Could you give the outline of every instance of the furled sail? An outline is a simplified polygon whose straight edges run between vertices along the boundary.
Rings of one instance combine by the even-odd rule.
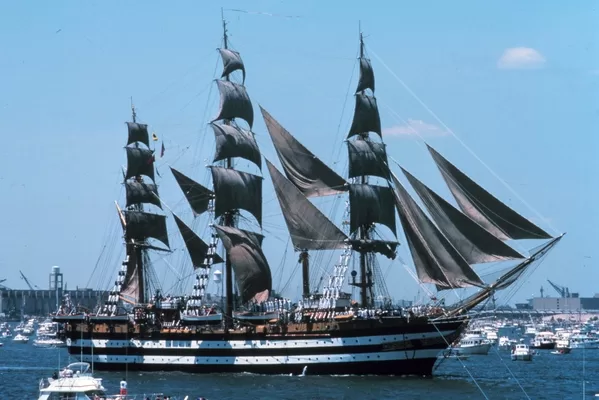
[[[232,227],[216,225],[215,229],[225,248],[235,274],[235,278],[239,291],[242,304],[252,300],[259,302],[267,300],[269,294],[272,290],[272,280],[271,271],[265,256],[260,246],[257,245],[255,241],[242,231]]]
[[[360,92],[355,95],[356,100],[353,121],[348,136],[348,138],[358,134],[369,132],[373,132],[382,137],[381,129],[381,125],[376,98],[368,95],[363,92]]]
[[[135,180],[129,180],[125,182],[126,192],[126,206],[131,206],[131,205],[144,203],[156,205],[158,207],[162,208],[160,201],[158,197],[157,185],[150,183],[139,182]]]
[[[394,186],[395,202],[403,229],[408,242],[419,280],[424,283],[434,283],[439,290],[453,288],[459,288],[484,285],[482,281],[465,260],[449,242],[420,208],[393,174],[391,175]]]
[[[501,240],[516,239],[548,239],[552,237],[543,230],[507,206],[471,179],[431,147],[427,146],[444,179],[462,211],[476,222]]]
[[[149,148],[149,136],[146,124],[141,124],[133,122],[127,122],[128,132],[128,138],[127,145],[137,142],[143,143]]]
[[[216,253],[210,254],[210,246],[207,244],[175,214],[173,212],[173,216],[186,245],[194,268],[199,268],[208,264],[208,258],[212,258],[211,264],[223,263],[223,259]]]
[[[217,123],[211,123],[215,135],[216,145],[215,162],[229,158],[238,157],[243,158],[252,162],[261,168],[261,157],[259,149],[253,134],[252,133],[241,129],[233,125],[229,125]]]
[[[296,250],[314,250],[339,249],[344,247],[347,236],[336,226],[315,206],[307,199],[305,195],[280,173],[270,161],[266,160],[266,164],[268,168],[283,215],[291,237],[292,242]]]
[[[356,93],[363,91],[367,89],[371,89],[373,93],[375,89],[375,81],[373,69],[370,60],[364,57],[360,57],[360,73],[359,82],[356,91]]]
[[[251,129],[254,117],[252,104],[250,99],[244,86],[230,81],[221,80],[217,80],[217,85],[221,95],[219,112],[214,120],[232,120],[236,118],[240,118],[246,121]]]
[[[211,167],[215,193],[215,217],[218,217],[231,210],[240,209],[246,210],[256,218],[260,225],[262,222],[262,177],[232,169],[213,166]]]
[[[266,110],[261,107],[261,111],[266,125],[286,176],[306,197],[312,197],[323,196],[342,193],[347,190],[346,181],[325,164],[298,141],[269,114]]]
[[[385,225],[396,235],[396,228],[394,206],[395,203],[392,190],[388,187],[365,184],[351,184],[349,187],[350,217],[350,229],[352,233],[362,226],[369,226],[374,223],[379,223]]]
[[[469,264],[492,262],[524,258],[521,254],[494,236],[445,200],[404,169],[401,169],[418,195],[422,200],[436,224],[450,242]]]
[[[128,179],[132,177],[144,175],[154,180],[154,156],[153,151],[144,148],[136,147],[125,147],[127,155],[127,169],[125,179]]]
[[[210,200],[214,197],[214,193],[177,170],[171,167],[171,171],[189,203],[195,215],[200,215],[208,209]]]
[[[140,211],[125,210],[124,212],[126,221],[126,236],[128,240],[133,239],[140,241],[144,241],[148,238],[153,238],[160,241],[169,247],[168,233],[166,227],[166,216]]]
[[[387,161],[387,156],[384,144],[365,140],[353,140],[347,141],[349,156],[349,177],[366,176],[377,176],[385,179],[389,179],[389,169]]]
[[[245,80],[245,68],[240,55],[238,52],[229,49],[219,48],[219,51],[222,59],[223,65],[223,70],[221,78],[227,76],[233,72],[237,70],[241,70],[243,74],[243,83]]]

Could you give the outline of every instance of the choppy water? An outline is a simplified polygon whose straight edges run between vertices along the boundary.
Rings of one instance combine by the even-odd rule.
[[[99,371],[94,375],[103,379],[105,387],[115,394],[120,380],[126,375],[130,392],[138,394],[162,392],[181,399],[188,394],[190,400],[203,396],[210,400],[239,399],[360,399],[485,399],[567,399],[583,399],[583,357],[586,380],[586,397],[590,399],[599,391],[599,350],[574,350],[569,355],[554,355],[548,351],[542,352],[531,362],[511,362],[508,351],[492,350],[488,356],[472,356],[462,363],[455,359],[447,359],[436,369],[434,378],[358,376],[267,376],[247,374],[230,374],[198,375],[179,373],[111,373]],[[53,370],[66,365],[69,361],[66,349],[45,349],[4,340],[5,346],[0,348],[0,399],[38,399],[38,379],[52,375]]]

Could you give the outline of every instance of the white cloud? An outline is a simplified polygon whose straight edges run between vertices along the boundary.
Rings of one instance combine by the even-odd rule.
[[[534,69],[543,67],[546,61],[545,57],[539,52],[533,48],[521,47],[507,48],[498,61],[497,66],[501,69]]]
[[[437,125],[427,123],[421,120],[408,119],[407,124],[395,125],[388,128],[383,128],[382,133],[388,136],[413,136],[434,137],[445,136],[449,133]]]

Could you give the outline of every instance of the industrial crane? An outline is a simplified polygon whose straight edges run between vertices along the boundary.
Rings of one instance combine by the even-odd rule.
[[[562,298],[570,298],[571,296],[570,292],[568,287],[558,285],[549,280],[547,280],[550,285],[557,291]]]
[[[34,287],[35,286],[35,288],[40,289],[37,285],[33,285],[29,282],[29,281],[25,276],[22,271],[19,270],[21,277],[21,279],[25,280],[25,281],[28,286],[30,290],[35,290]]]
[[[6,278],[4,279],[0,279],[0,289],[10,289],[4,285],[1,284],[7,280]]]

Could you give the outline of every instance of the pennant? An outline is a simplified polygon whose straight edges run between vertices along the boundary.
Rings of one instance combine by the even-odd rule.
[[[161,177],[161,176],[157,168],[156,169],[155,171],[158,176]]]
[[[154,141],[158,141],[158,137],[155,133],[154,131],[152,134],[152,140]]]
[[[164,142],[162,142],[161,151],[160,157],[162,158],[164,156],[165,150]]]

